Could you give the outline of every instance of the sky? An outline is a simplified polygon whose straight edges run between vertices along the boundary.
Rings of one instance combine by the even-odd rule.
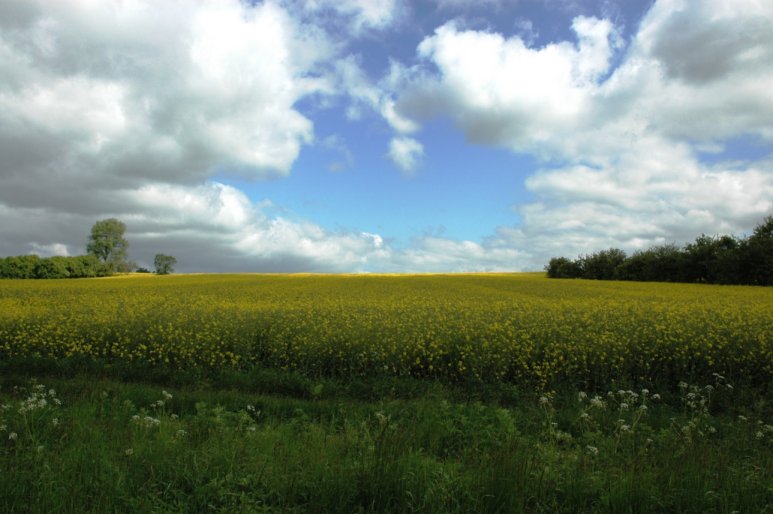
[[[176,0],[0,0],[0,255],[83,255],[92,224],[115,216],[126,224],[130,259],[150,269],[156,252],[176,256],[178,272],[444,272],[541,270],[552,256],[573,257],[616,246],[630,253],[656,245],[689,243],[702,233],[748,235],[773,209],[773,2],[764,0]]]

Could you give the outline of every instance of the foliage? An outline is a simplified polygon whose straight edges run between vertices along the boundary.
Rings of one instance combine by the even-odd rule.
[[[160,275],[166,275],[171,273],[174,271],[173,267],[178,263],[175,257],[168,255],[160,254],[156,254],[154,260],[154,265],[156,273]]]
[[[616,380],[673,383],[683,380],[704,380],[719,372],[733,379],[773,384],[773,290],[765,288],[725,287],[678,284],[548,280],[539,274],[473,275],[380,276],[212,275],[169,277],[132,276],[96,281],[41,282],[7,281],[0,290],[0,357],[37,356],[58,359],[80,357],[168,366],[172,369],[221,368],[250,369],[257,366],[300,371],[311,376],[361,376],[374,375],[430,377],[450,382],[515,383],[547,388],[564,383],[580,385],[605,384]]]
[[[66,380],[52,377],[40,382],[13,373],[0,375],[0,469],[10,471],[0,476],[0,504],[5,512],[420,512],[432,513],[519,512],[765,512],[773,500],[770,485],[773,474],[773,434],[769,407],[756,402],[739,406],[733,400],[742,393],[722,380],[703,385],[685,383],[673,392],[613,388],[594,391],[567,389],[543,395],[524,390],[513,402],[456,400],[451,390],[436,387],[430,396],[403,400],[387,393],[365,402],[342,396],[304,399],[203,386],[184,388],[100,380],[86,374]],[[360,387],[387,391],[378,377],[363,379]],[[716,408],[719,399],[731,408]]]
[[[549,278],[577,278],[582,276],[582,266],[580,262],[571,260],[565,257],[553,257],[546,268]]]
[[[673,244],[656,246],[627,257],[621,249],[611,249],[580,257],[573,261],[565,257],[553,257],[545,267],[549,278],[584,278],[589,279],[676,282],[692,282],[718,284],[773,285],[773,217],[766,217],[748,238],[740,239],[728,235],[714,237],[703,234],[692,243],[680,248]]]
[[[0,278],[41,279],[83,278],[105,276],[109,274],[109,269],[93,255],[71,256],[57,256],[46,258],[41,258],[36,255],[28,255],[12,257],[0,258]]]
[[[123,237],[126,230],[126,224],[115,218],[109,218],[95,223],[92,227],[87,246],[87,253],[95,256],[108,267],[111,271],[130,271],[127,261],[127,257],[128,241]]]
[[[625,252],[619,249],[612,248],[598,252],[591,255],[580,257],[579,262],[579,268],[581,269],[583,278],[594,279],[614,279],[617,275],[617,268],[625,261],[626,257]]]

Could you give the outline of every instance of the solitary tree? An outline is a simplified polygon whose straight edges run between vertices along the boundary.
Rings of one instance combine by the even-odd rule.
[[[173,267],[177,262],[176,258],[172,256],[161,254],[156,254],[154,259],[154,263],[155,269],[157,274],[162,275],[169,274],[173,272]]]
[[[124,271],[128,267],[127,258],[128,241],[123,237],[127,226],[118,219],[112,218],[96,222],[92,227],[87,246],[87,252],[92,255],[96,256],[110,271]]]

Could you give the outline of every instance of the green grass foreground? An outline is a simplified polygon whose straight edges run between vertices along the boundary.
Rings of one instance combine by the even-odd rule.
[[[460,512],[769,512],[773,503],[773,432],[770,403],[754,391],[734,389],[720,376],[710,384],[684,384],[670,391],[620,389],[540,393],[502,384],[450,384],[408,377],[377,377],[346,380],[313,378],[295,373],[261,369],[204,374],[151,368],[107,368],[85,363],[30,360],[3,361],[0,384],[0,510],[5,513],[24,512]]]

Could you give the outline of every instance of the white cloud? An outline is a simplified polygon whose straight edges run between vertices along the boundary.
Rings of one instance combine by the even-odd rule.
[[[229,271],[248,271],[258,269],[265,271],[373,272],[501,271],[517,269],[527,264],[528,255],[510,248],[495,240],[478,243],[470,241],[458,241],[432,236],[417,238],[408,248],[396,249],[379,234],[364,232],[333,232],[308,221],[268,215],[260,204],[253,203],[241,192],[230,186],[211,182],[200,186],[151,185],[129,194],[131,202],[141,205],[142,209],[131,209],[140,214],[121,216],[128,225],[132,256],[143,256],[147,259],[159,251],[174,253],[179,260],[179,270],[198,270],[217,265],[217,269]]]
[[[412,138],[404,137],[392,138],[390,142],[388,155],[397,167],[405,174],[412,174],[421,161],[424,153],[423,147],[420,142]]]
[[[478,31],[460,31],[453,22],[438,28],[433,36],[425,39],[418,47],[419,58],[437,68],[437,74],[424,73],[400,99],[398,112],[405,116],[420,119],[437,115],[451,116],[472,142],[502,145],[518,151],[553,151],[564,135],[569,135],[579,127],[590,114],[595,80],[608,71],[616,40],[614,29],[609,21],[579,17],[572,25],[580,40],[577,45],[567,42],[551,44],[537,49],[529,48],[519,36],[507,39],[498,34]]]
[[[400,0],[304,0],[303,4],[306,10],[316,14],[322,11],[332,11],[348,20],[349,28],[353,34],[358,35],[365,30],[382,30],[388,28],[398,20],[401,4]]]
[[[177,256],[181,269],[205,269],[215,264],[218,268],[233,271],[248,271],[258,269],[270,271],[309,271],[332,272],[366,270],[390,252],[379,235],[366,233],[341,233],[329,231],[308,221],[291,219],[266,214],[259,204],[253,203],[240,191],[230,186],[214,182],[198,186],[182,186],[163,184],[149,185],[129,194],[130,200],[140,207],[131,211],[142,214],[123,216],[132,233],[132,255],[152,255],[155,248],[166,244],[181,249],[184,253]]]
[[[40,244],[31,242],[32,252],[42,257],[59,256],[69,256],[70,254],[68,250],[67,245],[62,243]]]
[[[686,242],[702,232],[743,233],[773,210],[773,168],[770,161],[743,162],[728,166],[704,164],[697,152],[708,147],[721,151],[727,138],[750,136],[760,138],[769,146],[773,139],[773,23],[773,4],[753,1],[729,4],[716,0],[658,0],[644,19],[616,69],[610,68],[617,52],[623,51],[618,31],[609,21],[577,16],[572,23],[577,42],[559,42],[532,49],[519,37],[506,38],[496,33],[458,29],[453,23],[445,24],[418,46],[421,64],[397,101],[397,113],[418,122],[434,116],[451,118],[471,142],[500,146],[541,157],[544,168],[525,182],[536,201],[517,207],[522,219],[521,227],[500,229],[497,236],[505,245],[530,248],[532,269],[556,253],[585,252],[613,245],[631,249],[666,242]]]
[[[317,64],[333,55],[331,45],[317,31],[301,29],[286,12],[271,1],[251,8],[236,0],[199,2],[194,4],[141,1],[126,3],[98,3],[76,0],[56,2],[9,0],[4,7],[24,11],[27,17],[16,16],[0,35],[0,73],[9,78],[0,85],[0,140],[13,141],[15,168],[33,167],[43,176],[53,167],[77,183],[86,168],[108,180],[115,177],[143,176],[143,168],[150,166],[145,175],[174,182],[199,181],[220,166],[257,178],[287,174],[302,145],[313,140],[313,123],[294,108],[295,103],[306,96],[330,91],[330,86],[316,70]],[[16,144],[25,140],[34,142],[31,149]],[[45,148],[61,149],[41,158]]]
[[[436,237],[425,237],[414,240],[411,247],[393,255],[390,261],[384,264],[384,270],[389,271],[432,272],[445,271],[450,272],[511,271],[525,268],[528,264],[528,254],[505,245],[496,240],[487,241],[482,244],[470,241],[459,241]]]
[[[418,130],[418,124],[396,112],[394,99],[390,95],[389,91],[395,89],[398,83],[404,78],[400,76],[404,70],[394,62],[383,84],[374,84],[366,75],[359,62],[358,58],[353,55],[348,56],[337,61],[335,66],[341,87],[353,101],[348,113],[350,118],[355,120],[361,117],[361,106],[364,106],[380,114],[393,130],[402,134],[408,134]]]

